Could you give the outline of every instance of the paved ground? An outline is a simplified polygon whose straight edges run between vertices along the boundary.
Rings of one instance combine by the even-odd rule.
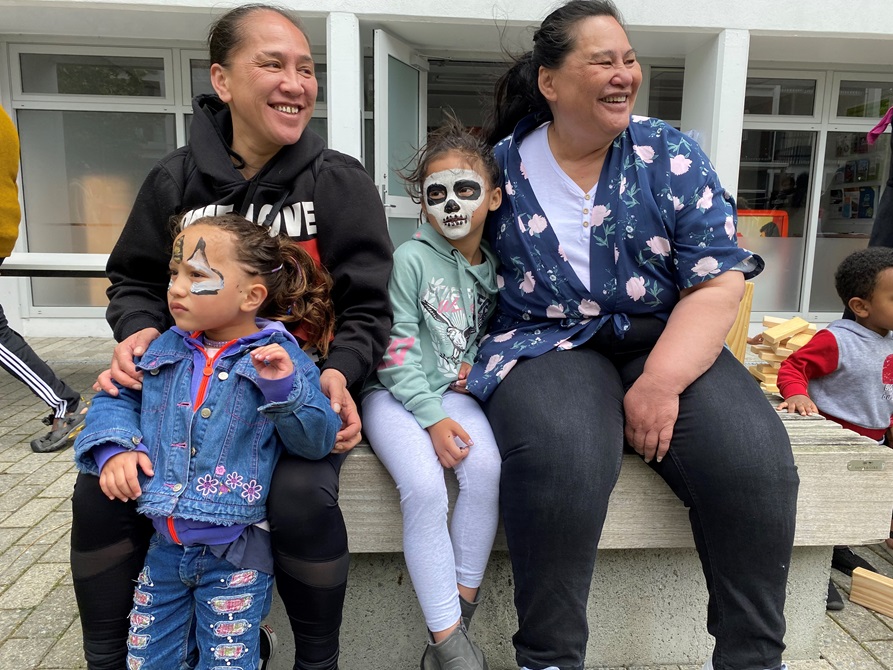
[[[70,449],[54,454],[35,454],[30,450],[29,441],[47,429],[39,422],[48,409],[22,385],[0,369],[0,670],[71,670],[84,667],[80,645],[80,626],[77,616],[68,564],[70,516],[69,498],[74,479]],[[893,670],[893,620],[848,602],[845,609],[826,617],[822,648],[822,660],[793,662],[789,670]],[[100,339],[37,338],[30,341],[37,351],[76,389],[88,392],[97,374],[109,361],[113,342]],[[879,547],[856,548],[883,573],[893,578],[893,560]],[[831,575],[843,592],[849,592],[849,578],[834,570]],[[646,670],[700,670],[700,666],[663,666]]]

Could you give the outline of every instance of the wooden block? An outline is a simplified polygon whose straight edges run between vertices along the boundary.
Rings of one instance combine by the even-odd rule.
[[[780,325],[788,320],[787,319],[765,315],[763,318],[762,325],[766,328],[770,328],[774,326]]]
[[[810,341],[814,335],[814,331],[812,332],[806,330],[790,338],[787,343],[787,347],[792,351],[797,351]]]
[[[756,377],[759,381],[775,384],[777,377],[777,370],[771,370],[771,372],[766,372],[760,369],[764,366],[759,365],[755,365],[748,368],[752,376]]]
[[[758,357],[763,361],[772,362],[776,362],[780,364],[781,361],[785,360],[786,356],[782,356],[775,353],[769,347],[768,351],[757,352]]]
[[[893,616],[893,579],[884,576],[858,567],[853,570],[852,577],[852,584],[850,596],[851,601],[888,616]]]
[[[771,384],[767,382],[760,382],[760,388],[765,392],[770,393],[779,394],[779,390],[776,384],[773,383]]]
[[[780,346],[773,349],[773,353],[779,356],[783,359],[789,357],[793,352],[793,350],[784,346]]]
[[[763,332],[763,340],[768,344],[773,345],[791,337],[796,334],[805,330],[809,327],[809,322],[799,317],[795,317],[783,323],[769,328]]]
[[[762,364],[757,366],[760,372],[767,375],[777,375],[778,370],[780,363],[774,365],[770,363]]]

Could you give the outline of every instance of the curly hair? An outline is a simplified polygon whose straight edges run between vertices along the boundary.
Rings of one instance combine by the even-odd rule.
[[[845,306],[853,298],[857,297],[866,300],[870,300],[875,289],[880,273],[885,270],[893,267],[893,248],[885,247],[870,247],[850,254],[840,263],[835,274],[835,288]]]
[[[202,217],[189,224],[214,226],[232,234],[238,243],[233,245],[236,261],[246,273],[261,280],[267,288],[268,295],[258,312],[259,317],[283,322],[309,345],[314,346],[324,358],[327,352],[335,330],[335,316],[330,294],[333,282],[329,273],[295,242],[286,236],[271,234],[270,229],[254,223],[237,214],[230,213],[222,215]]]
[[[429,173],[429,167],[432,162],[452,151],[465,157],[472,166],[480,165],[491,189],[500,184],[500,171],[491,147],[480,138],[467,130],[451,111],[444,111],[445,120],[443,124],[428,134],[426,143],[414,155],[404,170],[415,163],[415,168],[408,172],[400,171],[400,176],[404,180],[409,197],[417,204],[421,204],[421,193],[424,181]]]

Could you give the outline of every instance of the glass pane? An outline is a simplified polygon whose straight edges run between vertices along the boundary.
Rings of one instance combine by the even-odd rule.
[[[816,132],[756,130],[743,130],[739,179],[738,204],[738,224],[739,244],[761,255],[766,262],[766,270],[755,280],[754,311],[798,311],[804,263],[806,225],[808,220],[809,188],[816,138]]]
[[[174,115],[145,113],[18,110],[17,118],[21,144],[23,196],[29,250],[35,252],[80,253],[109,253],[117,239],[139,188],[152,166],[176,146]],[[80,280],[63,283],[52,291],[53,299],[67,305],[105,304],[85,288],[88,282]],[[43,286],[43,280],[34,280],[35,287]]]
[[[210,80],[210,61],[207,59],[190,59],[190,70],[191,98],[201,94],[211,94],[215,93]]]
[[[364,137],[363,138],[365,167],[370,176],[374,178],[375,155],[374,124],[373,119],[364,119],[363,126]]]
[[[893,82],[845,81],[840,82],[837,116],[876,118],[880,118],[893,103]]]
[[[651,70],[651,78],[649,90],[648,115],[678,124],[681,120],[684,68],[652,68]]]
[[[23,93],[39,94],[94,95],[113,96],[166,97],[163,58],[58,54],[32,54],[22,53],[20,57]]]
[[[326,63],[315,62],[314,65],[315,76],[317,80],[318,89],[316,103],[319,104],[325,104],[327,100],[327,67]]]
[[[99,278],[31,278],[31,284],[33,305],[39,307],[97,306],[104,307],[108,304],[106,290],[110,284],[109,279]]]
[[[395,248],[409,239],[419,226],[419,219],[390,217],[388,220],[389,233]]]
[[[836,291],[834,284],[834,274],[840,262],[851,253],[867,247],[868,243],[868,236],[841,236],[836,238],[826,237],[819,237],[816,241],[814,266],[809,305],[809,311],[843,313],[844,306]]]
[[[370,112],[374,111],[374,92],[375,94],[373,57],[364,57],[363,62],[363,70],[364,84],[363,88],[364,104],[364,112]]]
[[[403,194],[404,185],[397,172],[407,166],[418,147],[419,133],[419,72],[411,67],[389,55],[388,65],[388,193]]]
[[[327,119],[322,117],[312,117],[307,127],[317,134],[327,143]]]
[[[744,113],[755,115],[784,115],[813,116],[815,107],[816,81],[811,79],[788,79],[748,77],[746,87]]]

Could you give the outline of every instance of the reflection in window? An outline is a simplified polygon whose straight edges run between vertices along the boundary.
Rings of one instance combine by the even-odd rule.
[[[681,126],[684,68],[668,68],[652,67],[650,80],[647,116],[660,118],[677,127]]]
[[[788,79],[757,77],[748,77],[746,85],[744,113],[754,115],[782,115],[813,116],[815,107],[816,81],[812,79]]]
[[[210,81],[210,61],[207,59],[190,59],[190,84],[191,98],[201,94],[211,94],[215,93]]]
[[[20,58],[23,92],[33,94],[91,95],[111,96],[166,97],[163,58],[139,57],[21,53]]]
[[[893,103],[893,82],[849,81],[845,80],[840,82],[837,112],[838,116],[847,117],[880,118]]]
[[[17,117],[22,153],[21,158],[24,210],[29,252],[106,253],[110,252],[129,213],[139,187],[154,164],[175,148],[175,124],[173,114],[31,110],[18,110]],[[86,289],[87,282],[69,282],[63,292],[41,279],[33,281],[35,305],[105,304],[104,295]]]

